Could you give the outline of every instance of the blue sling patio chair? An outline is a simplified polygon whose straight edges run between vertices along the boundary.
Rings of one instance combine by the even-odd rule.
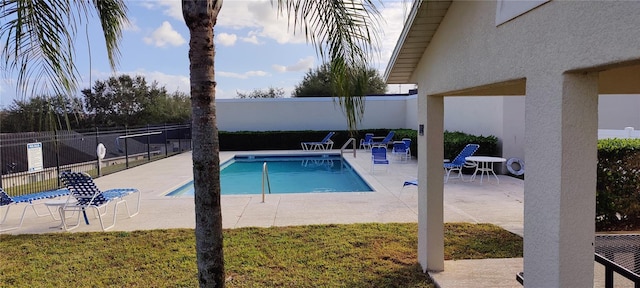
[[[40,217],[51,216],[54,220],[58,220],[50,209],[48,214],[41,214],[36,210],[35,205],[41,203],[35,202],[36,200],[50,199],[68,196],[70,192],[66,189],[61,189],[16,196],[10,196],[0,187],[0,207],[6,207],[6,210],[2,219],[0,222],[0,232],[8,231],[17,229],[22,226],[27,209],[31,207],[37,216]],[[19,224],[15,226],[7,228],[3,226],[8,216],[11,206],[20,204],[22,203],[26,204],[21,215]]]
[[[383,146],[386,147],[391,141],[392,143],[392,139],[395,134],[395,131],[390,131],[385,137],[384,139],[378,142],[379,141],[373,141],[371,145],[373,147],[379,146]]]
[[[362,149],[369,150],[372,148],[373,138],[374,134],[372,133],[366,133],[364,139],[361,139],[360,146],[359,148]]]
[[[404,181],[403,186],[403,188],[407,186],[418,186],[418,181],[417,179],[415,180],[410,180]]]
[[[405,187],[410,186],[414,186],[418,187],[418,180],[416,179],[412,180],[408,180],[404,181],[403,185],[400,191],[401,194],[405,188]]]
[[[407,156],[410,160],[411,158],[411,151],[410,149],[412,140],[409,138],[402,138],[402,140],[405,144],[407,148]]]
[[[115,226],[119,204],[124,204],[127,210],[128,217],[133,217],[139,213],[140,199],[140,192],[134,188],[121,188],[102,191],[96,186],[91,176],[82,172],[75,172],[67,171],[60,174],[60,178],[62,182],[71,193],[71,198],[75,198],[76,202],[70,202],[60,208],[60,216],[62,219],[62,227],[67,231],[77,228],[81,222],[79,218],[81,213],[84,215],[86,224],[90,224],[86,215],[86,210],[90,208],[94,210],[103,231],[105,231]],[[107,206],[114,201],[113,220],[111,225],[106,228],[102,218],[107,212]],[[67,211],[80,212],[75,225],[69,226],[66,220],[65,214]],[[137,194],[137,202],[136,209],[134,213],[130,211],[125,197],[133,194]],[[104,212],[99,210],[104,207]]]
[[[393,155],[400,161],[406,162],[410,157],[409,147],[408,147],[406,142],[404,141],[395,141],[393,142],[392,155]]]
[[[331,150],[333,147],[333,142],[330,138],[336,133],[334,132],[329,132],[325,137],[325,138],[318,142],[301,142],[302,149],[305,150]]]
[[[371,151],[372,157],[371,156],[372,162],[371,170],[373,174],[376,165],[385,165],[385,166],[388,172],[389,161],[387,158],[387,151],[386,147],[372,147]]]
[[[451,172],[455,170],[458,174],[458,176],[454,178],[459,178],[464,181],[462,174],[462,168],[471,168],[475,167],[475,164],[471,164],[466,162],[466,157],[472,156],[476,152],[479,147],[479,144],[467,144],[459,154],[450,162],[444,163],[443,166],[445,170],[445,178],[444,183],[447,183]]]

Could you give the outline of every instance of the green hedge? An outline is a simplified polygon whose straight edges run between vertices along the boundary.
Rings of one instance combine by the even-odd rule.
[[[444,131],[444,158],[453,160],[467,144],[474,143],[480,145],[475,155],[492,156],[500,156],[497,149],[497,138],[494,136],[476,136],[457,131],[454,132]]]
[[[597,231],[610,230],[624,230],[637,229],[640,225],[640,139],[603,139],[598,141],[597,187],[596,194],[596,227]]]

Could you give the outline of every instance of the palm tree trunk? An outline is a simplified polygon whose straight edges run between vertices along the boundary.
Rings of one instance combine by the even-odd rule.
[[[193,170],[195,194],[196,234],[196,248],[198,272],[200,287],[224,287],[225,283],[223,250],[222,219],[220,198],[219,147],[215,108],[215,85],[214,60],[215,50],[213,38],[213,28],[222,4],[222,0],[183,0],[182,5],[184,18],[190,32],[190,48],[189,52],[192,113]]]

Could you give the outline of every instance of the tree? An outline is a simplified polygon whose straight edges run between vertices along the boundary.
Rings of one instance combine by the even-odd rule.
[[[262,98],[283,98],[284,94],[284,89],[280,88],[277,88],[271,87],[269,88],[264,90],[258,89],[251,91],[253,92],[248,93],[236,92],[237,93],[237,97],[235,98],[243,99],[247,99],[247,98],[251,99]]]
[[[122,126],[126,125],[131,126],[148,124],[166,122],[165,109],[171,109],[168,102],[172,100],[164,87],[159,87],[158,83],[154,81],[149,85],[143,76],[134,76],[124,75],[111,77],[105,81],[96,81],[92,89],[84,89],[82,92],[85,98],[85,106],[88,113],[93,119],[95,125],[102,126]],[[174,100],[179,101],[179,98],[173,98]]]
[[[193,161],[196,220],[196,250],[199,282],[201,287],[224,287],[225,283],[220,194],[219,145],[215,109],[215,82],[214,59],[215,51],[213,30],[222,5],[222,0],[182,0],[183,17],[190,32],[189,50],[192,109],[192,125]],[[368,67],[367,62],[373,48],[375,24],[371,22],[371,17],[380,16],[372,0],[357,1],[353,0],[336,1],[328,0],[273,0],[279,12],[291,17],[294,29],[299,28],[316,48],[320,56],[329,58],[331,65],[331,78],[340,104],[347,112],[349,127],[355,129],[356,124],[362,117],[363,110],[361,94],[351,95],[348,83],[349,79],[359,79],[357,71],[363,71],[362,67]]]
[[[295,97],[319,97],[338,96],[334,88],[331,78],[330,64],[326,63],[315,69],[310,69],[305,75],[302,81],[295,88],[292,94]],[[364,83],[358,86],[359,80],[355,79],[346,82],[350,84],[350,95],[358,95],[363,96],[377,94],[384,94],[386,91],[386,84],[376,69],[369,68],[364,71],[359,71],[359,75],[363,76]]]
[[[84,118],[84,114],[82,111],[82,104],[81,99],[65,97],[60,95],[57,97],[52,97],[38,96],[30,98],[27,100],[14,100],[12,104],[4,111],[1,124],[2,131],[7,132],[22,132],[49,131],[52,126],[62,130],[65,125],[67,129],[77,128],[81,126],[81,122]],[[69,121],[67,115],[72,115],[73,122]]]

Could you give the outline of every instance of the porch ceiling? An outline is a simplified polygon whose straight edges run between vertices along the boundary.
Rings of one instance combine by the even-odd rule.
[[[452,0],[441,0],[435,1],[419,0],[415,0],[412,8],[386,69],[384,76],[387,84],[407,84],[411,83],[411,77],[417,65],[451,4]]]

